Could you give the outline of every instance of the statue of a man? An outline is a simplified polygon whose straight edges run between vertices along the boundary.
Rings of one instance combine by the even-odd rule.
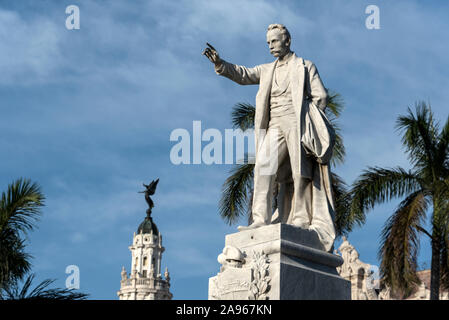
[[[302,228],[316,231],[326,251],[331,251],[335,237],[333,201],[330,183],[330,173],[327,165],[332,149],[332,131],[323,112],[326,107],[327,93],[314,64],[297,56],[290,49],[291,39],[290,34],[286,27],[280,24],[270,24],[267,33],[267,42],[271,54],[277,58],[274,62],[249,68],[229,63],[221,59],[217,51],[210,45],[204,50],[204,54],[215,66],[216,73],[226,77],[242,85],[259,84],[259,90],[256,97],[255,128],[256,158],[255,162],[253,200],[252,207],[253,222],[247,227],[239,227],[240,231],[256,228],[272,223],[272,188],[276,180],[285,186],[292,180],[293,190],[284,190],[280,205],[283,209],[278,220]]]

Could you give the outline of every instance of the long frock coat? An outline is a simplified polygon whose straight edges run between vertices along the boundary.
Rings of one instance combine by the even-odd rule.
[[[333,145],[332,141],[325,141],[326,138],[332,140],[333,133],[331,127],[327,132],[311,130],[310,120],[324,120],[311,117],[309,110],[316,107],[326,119],[323,112],[326,107],[327,99],[327,91],[322,82],[316,67],[312,62],[297,56],[294,52],[288,63],[292,101],[298,125],[298,137],[313,137],[307,141],[316,141],[320,150],[307,150],[303,145],[304,141],[298,141],[298,148],[300,148],[300,175],[313,180],[311,229],[316,231],[326,251],[331,251],[335,237],[334,216],[334,205],[331,187],[330,172],[327,160],[331,157],[326,157],[325,161],[320,161],[317,157],[314,162],[310,160],[310,151],[320,154],[323,144],[327,149],[327,156]],[[250,85],[259,84],[259,89],[256,98],[255,123],[255,135],[256,157],[269,124],[270,106],[270,96],[274,72],[277,60],[273,62],[256,66],[252,68],[232,64],[222,60],[221,65],[215,67],[216,73],[226,77],[241,85]],[[278,213],[284,216],[283,222],[291,221],[291,213]],[[320,121],[315,127],[324,127]]]

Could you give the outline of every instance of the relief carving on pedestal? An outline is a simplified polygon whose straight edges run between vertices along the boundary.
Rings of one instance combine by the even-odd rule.
[[[270,261],[267,254],[263,252],[254,252],[250,259],[246,259],[246,254],[242,252],[238,248],[231,246],[227,246],[223,249],[223,253],[219,255],[217,260],[222,264],[220,271],[217,276],[210,279],[209,288],[209,295],[210,299],[223,300],[232,299],[267,300],[267,294],[270,288],[269,265]]]
[[[267,254],[263,252],[254,252],[252,259],[252,267],[251,267],[253,279],[250,286],[250,294],[248,297],[249,300],[268,300],[267,294],[270,288],[269,282],[270,282],[269,272],[268,270],[270,261]]]

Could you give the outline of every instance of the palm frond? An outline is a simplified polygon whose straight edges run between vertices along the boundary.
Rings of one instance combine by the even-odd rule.
[[[338,237],[345,235],[352,231],[353,227],[357,222],[350,218],[354,218],[350,215],[351,196],[348,190],[348,187],[341,177],[336,174],[337,173],[332,172],[332,190],[335,200],[335,225],[337,238]]]
[[[408,114],[404,116],[400,116],[397,121],[396,129],[403,132],[402,141],[409,156],[409,159],[412,164],[420,168],[430,168],[434,167],[435,158],[438,135],[438,126],[435,122],[433,116],[430,106],[428,106],[423,102],[418,102],[415,106],[416,117],[411,108],[408,108]]]
[[[354,183],[351,192],[351,219],[361,226],[366,220],[366,212],[374,208],[375,205],[382,203],[396,197],[401,197],[421,189],[419,178],[413,172],[407,171],[399,167],[392,169],[387,169],[376,167],[368,167],[359,177]]]
[[[398,295],[404,297],[408,297],[416,286],[420,281],[416,273],[417,269],[417,258],[419,247],[419,230],[425,221],[426,213],[429,205],[429,201],[422,189],[411,194],[404,200],[400,204],[394,214],[390,217],[385,225],[381,235],[381,246],[378,255],[381,262],[380,271],[382,280]]]
[[[233,107],[232,116],[231,114],[232,119],[232,123],[234,128],[239,128],[243,131],[254,128],[255,112],[255,107],[248,103],[238,103]]]
[[[234,223],[243,215],[247,212],[250,204],[249,201],[249,195],[252,185],[254,164],[248,163],[237,165],[231,170],[231,176],[228,177],[223,185],[221,198],[219,204],[219,211],[222,218],[230,225]]]
[[[329,117],[340,118],[341,114],[344,109],[344,101],[341,95],[338,93],[331,91],[330,91],[328,95],[328,98],[326,106],[327,106],[326,111],[326,115]]]
[[[334,129],[336,135],[335,139],[336,139],[331,160],[332,165],[335,166],[343,163],[346,153],[343,141],[341,130],[337,120],[340,116],[344,108],[344,102],[340,94],[332,92],[328,95],[327,107],[325,113],[327,117]]]
[[[334,122],[332,124],[334,128],[336,134],[335,137],[335,142],[332,153],[331,162],[332,166],[336,166],[344,163],[346,152],[340,127]]]
[[[17,234],[17,233],[10,229],[6,229],[1,232],[0,247],[0,290],[9,285],[9,283],[22,279],[25,274],[31,270],[31,256],[24,252],[25,246],[24,240],[20,239]]]
[[[438,172],[441,176],[449,177],[449,116],[438,137],[438,142],[435,162],[439,165]]]
[[[21,178],[8,186],[7,192],[2,193],[0,201],[0,232],[6,228],[10,228],[14,230],[25,232],[33,229],[35,223],[41,214],[40,209],[44,204],[44,196],[40,189],[39,185],[30,181],[30,180]]]
[[[0,299],[9,300],[83,300],[87,298],[88,294],[77,292],[73,289],[47,288],[56,280],[47,279],[38,284],[34,289],[30,289],[35,276],[34,274],[30,274],[24,282],[22,288],[19,287],[17,282],[9,287],[3,289],[4,294],[0,296]]]
[[[7,191],[2,193],[0,200],[0,288],[6,286],[9,282],[19,280],[29,271],[31,266],[30,261],[31,255],[24,253],[24,240],[21,239],[21,234],[33,229],[35,223],[38,219],[40,215],[40,209],[43,205],[44,197],[38,185],[26,179],[18,179],[9,185]]]

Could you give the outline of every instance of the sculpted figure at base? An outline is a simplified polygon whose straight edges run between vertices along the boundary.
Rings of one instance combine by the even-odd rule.
[[[331,250],[335,239],[334,216],[334,205],[332,196],[328,163],[331,156],[335,138],[335,134],[324,114],[327,98],[327,92],[313,63],[298,56],[290,50],[291,39],[290,34],[286,27],[280,24],[273,24],[268,27],[266,38],[270,52],[277,59],[273,62],[256,66],[252,68],[232,64],[221,59],[217,51],[209,43],[203,54],[214,64],[216,73],[242,85],[259,84],[259,90],[256,97],[255,132],[256,157],[254,176],[254,191],[252,207],[253,222],[248,227],[239,227],[240,231],[256,228],[275,222],[284,222],[301,228],[316,231],[326,251]],[[272,189],[275,181],[281,183],[283,197],[280,201],[279,215],[276,221],[272,221]]]

